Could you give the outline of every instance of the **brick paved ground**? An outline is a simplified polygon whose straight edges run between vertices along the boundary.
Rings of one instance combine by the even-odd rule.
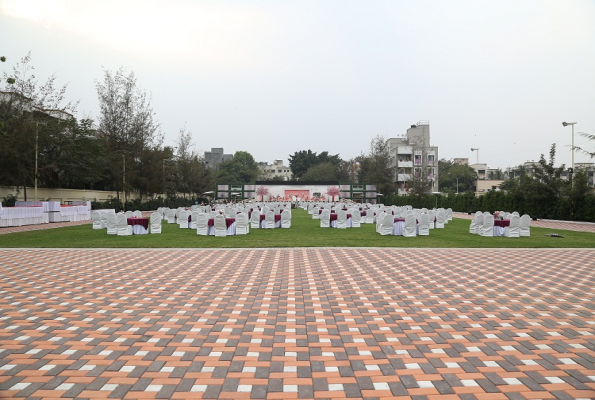
[[[299,398],[524,399],[568,399],[595,398],[595,251],[571,249],[297,249],[206,249],[0,249],[0,397],[17,398],[259,398],[282,399]]]

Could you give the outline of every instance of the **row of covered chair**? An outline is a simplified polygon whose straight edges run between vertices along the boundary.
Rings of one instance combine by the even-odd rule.
[[[502,236],[515,238],[522,237],[526,237],[530,236],[530,226],[531,218],[527,213],[519,217],[519,213],[515,211],[511,213],[506,214],[509,225],[504,227],[503,234]],[[495,228],[495,217],[489,212],[485,212],[477,211],[474,216],[469,228],[469,233],[487,237],[493,237]]]

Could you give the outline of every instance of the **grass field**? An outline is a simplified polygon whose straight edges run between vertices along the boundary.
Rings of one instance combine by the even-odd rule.
[[[467,233],[470,221],[455,218],[446,225],[445,229],[435,229],[430,231],[430,236],[421,236],[413,238],[405,238],[401,236],[381,236],[375,232],[375,224],[362,224],[361,228],[351,228],[343,230],[328,228],[319,228],[319,220],[312,220],[305,210],[298,209],[293,211],[292,227],[288,229],[251,229],[247,236],[229,236],[225,237],[197,236],[194,229],[181,229],[175,224],[162,223],[162,234],[125,236],[106,235],[106,230],[93,230],[90,223],[85,225],[0,235],[0,247],[9,248],[21,247],[62,248],[260,248],[283,247],[373,247],[470,248],[595,248],[595,235],[592,233],[531,227],[531,237],[514,238],[494,237],[482,237]],[[556,232],[565,238],[552,238],[544,235]]]

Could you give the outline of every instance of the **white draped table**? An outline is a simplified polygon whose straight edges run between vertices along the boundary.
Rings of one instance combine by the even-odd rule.
[[[42,224],[46,218],[45,218],[43,207],[39,206],[40,207],[3,207],[0,216],[0,227],[20,226],[25,225]]]

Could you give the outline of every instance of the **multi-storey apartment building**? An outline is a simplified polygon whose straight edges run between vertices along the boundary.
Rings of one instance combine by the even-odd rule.
[[[224,161],[228,161],[233,158],[233,154],[224,154],[224,148],[211,148],[211,151],[207,152],[206,150],[204,153],[205,164],[210,168],[214,168],[220,163]]]
[[[429,121],[420,121],[408,129],[405,136],[398,138],[390,138],[387,142],[390,149],[392,161],[392,166],[395,167],[395,182],[397,186],[398,194],[405,194],[409,192],[412,181],[416,178],[427,178],[431,183],[431,190],[434,192],[438,191],[439,176],[438,175],[438,147],[430,144],[430,128]]]
[[[264,179],[271,179],[275,177],[283,177],[283,180],[287,181],[291,179],[292,173],[290,167],[283,165],[283,160],[274,160],[273,164],[269,164],[265,162],[259,163],[260,170]]]

